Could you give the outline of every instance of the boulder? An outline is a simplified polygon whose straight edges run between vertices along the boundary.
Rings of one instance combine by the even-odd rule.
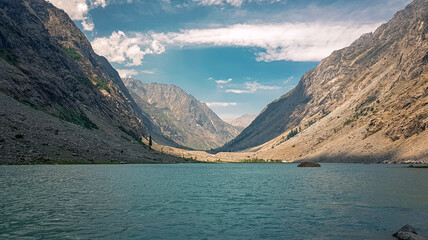
[[[407,224],[405,225],[399,230],[395,233],[392,235],[395,237],[397,237],[398,233],[401,232],[409,232],[414,234],[418,234],[417,233],[413,227]]]
[[[428,239],[417,234],[417,233],[414,228],[407,224],[395,233],[392,235],[400,240],[428,240]]]
[[[397,233],[397,238],[400,240],[428,240],[428,239],[419,235],[409,232],[403,232],[401,231]]]
[[[320,164],[316,163],[307,162],[303,162],[301,163],[296,167],[321,167]]]

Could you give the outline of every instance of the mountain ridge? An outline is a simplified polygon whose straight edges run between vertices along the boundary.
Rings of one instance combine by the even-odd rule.
[[[150,122],[139,109],[118,75],[105,58],[95,54],[88,40],[64,11],[43,0],[1,0],[0,8],[0,91],[13,98],[1,97],[3,105],[13,106],[18,109],[2,109],[1,114],[2,130],[2,139],[0,143],[3,153],[2,162],[29,162],[34,161],[47,162],[56,161],[59,155],[64,161],[101,162],[99,161],[152,162],[155,157],[160,162],[184,161],[178,158],[157,153],[138,143],[141,137],[147,137],[151,132]],[[81,145],[80,139],[88,139],[86,145],[97,145],[97,148],[88,148]],[[79,153],[78,145],[87,152]],[[36,114],[40,118],[33,118],[30,114]],[[71,133],[69,129],[82,129]],[[45,125],[50,121],[55,127]],[[124,151],[129,144],[129,153]],[[37,112],[28,109],[25,105],[29,106]],[[99,139],[104,134],[107,139]],[[60,121],[52,120],[56,116]],[[46,135],[44,129],[50,129]],[[117,139],[126,139],[122,143]],[[31,158],[37,152],[37,158]],[[78,127],[70,127],[69,123]],[[105,144],[99,146],[100,141]]]
[[[230,140],[238,134],[239,130],[220,119],[206,104],[199,101],[194,97],[175,85],[171,85],[156,83],[146,84],[131,78],[122,79],[133,97],[142,110],[147,113],[159,130],[159,134],[165,135],[173,141],[183,146],[194,149],[203,150],[207,150],[218,147]]]
[[[316,68],[307,72],[293,90],[268,105],[256,119],[237,138],[215,151],[262,151],[259,156],[282,158],[286,157],[291,161],[307,158],[316,159],[330,159],[340,154],[345,158],[347,154],[354,155],[374,156],[378,153],[387,154],[393,148],[412,148],[408,142],[421,138],[427,127],[427,64],[428,54],[427,39],[428,1],[416,0],[404,9],[396,13],[390,21],[382,25],[374,32],[363,35],[347,48],[335,51],[328,57],[322,60]],[[359,146],[354,148],[344,146],[336,140],[349,136],[348,145]],[[414,149],[414,156],[422,154],[425,149]],[[368,149],[358,145],[365,142],[371,145]],[[358,129],[364,134],[357,134],[354,129]],[[324,124],[326,116],[331,121]],[[297,153],[297,145],[306,145],[299,148]],[[413,157],[410,152],[406,157]],[[337,151],[343,147],[342,153]],[[313,134],[311,140],[309,132]]]
[[[258,116],[254,114],[245,114],[235,118],[230,118],[224,119],[224,121],[236,127],[238,127],[242,128],[242,130],[252,123],[251,122]]]

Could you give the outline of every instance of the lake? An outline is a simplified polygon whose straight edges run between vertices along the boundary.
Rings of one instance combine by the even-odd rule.
[[[46,165],[24,166],[0,166],[0,239],[395,239],[390,235],[407,223],[415,227],[419,234],[428,236],[428,169],[411,169],[389,165],[339,164],[322,164],[322,168],[297,168],[295,164],[262,164],[250,163],[230,164],[219,164],[134,165]]]

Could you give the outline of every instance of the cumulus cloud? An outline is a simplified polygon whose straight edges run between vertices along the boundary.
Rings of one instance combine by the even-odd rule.
[[[89,31],[93,31],[93,30],[95,26],[93,22],[89,19],[85,20],[82,21],[82,25],[84,29],[84,30]]]
[[[99,7],[103,7],[103,8],[107,6],[106,0],[47,0],[57,7],[64,10],[68,14],[72,20],[78,20],[82,21],[82,25],[85,31],[93,31],[95,26],[91,19],[88,15],[89,10],[95,8]]]
[[[134,36],[127,36],[122,30],[117,32],[113,32],[110,37],[97,38],[92,41],[92,45],[94,50],[99,54],[105,56],[109,61],[119,63],[124,63],[128,66],[137,66],[142,64],[142,61],[145,55],[150,54],[161,54],[166,51],[164,45],[160,44],[158,40],[154,39],[149,36],[141,34],[134,34]]]
[[[129,66],[141,65],[143,57],[148,54],[161,54],[165,52],[166,46],[173,47],[221,47],[249,47],[257,49],[256,60],[267,62],[284,60],[291,61],[319,61],[336,50],[347,46],[363,34],[374,30],[381,24],[368,24],[358,25],[354,23],[282,23],[280,24],[261,24],[257,25],[243,24],[237,24],[221,28],[195,29],[182,30],[178,32],[160,33],[149,32],[145,33],[134,33],[126,34],[122,31],[114,32],[110,37],[96,38],[92,43],[94,48],[97,53],[106,57],[113,62],[122,63],[126,62]]]
[[[64,10],[70,17],[71,19],[76,20],[83,20],[87,18],[86,15],[88,12],[89,8],[88,3],[84,0],[49,0],[52,4],[59,8]]]
[[[209,107],[224,107],[235,106],[238,104],[235,102],[206,102],[206,105]]]
[[[137,75],[138,73],[139,72],[133,69],[116,69],[116,70],[119,74],[121,78],[131,78],[133,76]]]
[[[350,24],[310,23],[284,23],[280,24],[264,24],[258,25],[238,24],[222,28],[208,29],[197,29],[183,30],[178,33],[167,33],[166,38],[171,42],[181,45],[233,46],[242,47],[257,47],[265,50],[257,53],[257,60],[266,62],[282,60],[301,61],[318,61],[327,56],[333,51],[347,46],[364,33],[373,31],[379,24],[360,25]]]
[[[243,93],[254,93],[259,90],[277,90],[282,88],[279,86],[271,86],[263,85],[259,83],[256,81],[253,82],[248,82],[244,83],[244,85],[243,89],[229,89],[225,90],[225,92],[230,93],[242,94]]]

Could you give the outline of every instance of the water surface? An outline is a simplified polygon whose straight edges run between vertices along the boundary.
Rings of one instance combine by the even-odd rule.
[[[396,166],[351,164],[323,164],[321,168],[297,168],[295,164],[180,164],[176,165],[51,165],[29,166],[0,166],[0,239],[392,239],[391,234],[408,222],[422,234],[428,235],[428,169],[409,169]]]

